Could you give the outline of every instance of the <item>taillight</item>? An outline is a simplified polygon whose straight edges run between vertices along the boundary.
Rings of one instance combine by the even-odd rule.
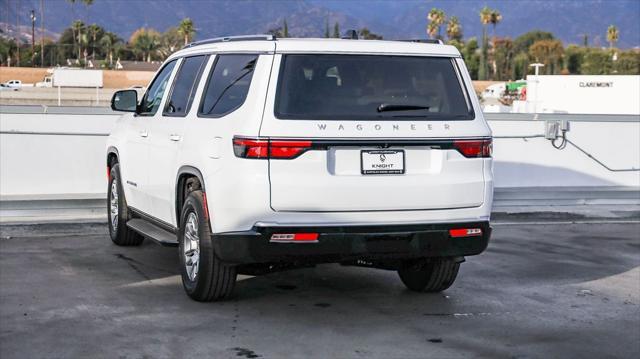
[[[270,242],[281,243],[314,243],[318,242],[319,233],[288,233],[286,234],[273,234],[270,239]]]
[[[470,237],[477,236],[481,236],[482,234],[482,229],[480,228],[461,228],[459,229],[450,229],[449,231],[449,235],[453,238]]]
[[[464,156],[468,158],[481,157],[492,157],[492,139],[481,139],[473,140],[454,140],[454,147]]]
[[[312,142],[303,140],[277,140],[257,138],[247,138],[235,137],[233,140],[234,154],[238,157],[242,158],[263,159],[292,159],[297,157],[308,150],[312,148]]]

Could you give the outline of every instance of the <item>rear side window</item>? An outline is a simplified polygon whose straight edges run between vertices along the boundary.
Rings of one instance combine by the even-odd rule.
[[[187,114],[194,99],[196,88],[200,78],[204,66],[206,55],[185,58],[182,63],[175,78],[172,90],[164,110],[163,115],[168,116],[178,116],[182,117]]]
[[[148,89],[141,101],[139,115],[146,116],[151,116],[155,114],[159,107],[166,89],[171,74],[175,66],[177,60],[173,60],[164,66],[157,75]]]
[[[199,111],[199,115],[205,117],[220,117],[232,112],[241,106],[247,97],[258,55],[232,54],[228,55],[219,55],[216,61],[214,68],[209,77],[201,103]]]
[[[283,55],[275,104],[275,116],[281,119],[336,120],[347,120],[370,121],[389,119],[400,120],[404,119],[445,120],[469,120],[474,118],[468,95],[464,87],[457,67],[452,58],[379,55],[292,55]]]

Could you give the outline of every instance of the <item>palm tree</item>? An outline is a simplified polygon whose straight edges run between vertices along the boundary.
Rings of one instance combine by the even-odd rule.
[[[610,48],[613,48],[619,39],[619,32],[616,26],[614,25],[610,25],[607,30],[607,40],[610,44]]]
[[[105,48],[106,49],[110,67],[113,65],[113,53],[114,48],[117,43],[121,42],[117,35],[111,32],[106,32],[101,38],[99,42],[101,46]]]
[[[481,9],[479,14],[480,18],[483,28],[483,36],[482,47],[478,77],[479,80],[486,80],[488,73],[488,64],[487,60],[488,54],[488,44],[486,27],[491,21],[492,14],[492,10],[486,6]]]
[[[95,61],[95,50],[97,39],[98,33],[102,31],[101,27],[94,23],[94,24],[89,25],[88,30],[88,32],[91,36],[91,40],[92,40],[91,44],[92,52],[92,57]]]
[[[449,40],[452,40],[461,41],[463,36],[462,29],[462,27],[460,23],[458,18],[456,16],[452,16],[449,20],[447,24],[446,30]]]
[[[182,35],[184,38],[184,43],[185,47],[188,43],[189,45],[190,40],[195,33],[195,29],[193,21],[189,18],[184,18],[180,23],[178,27],[178,33]]]
[[[428,14],[427,17],[429,21],[429,24],[427,28],[427,32],[430,37],[435,38],[435,34],[437,33],[437,38],[440,38],[440,27],[445,23],[446,17],[444,11],[436,8],[432,8]]]
[[[85,28],[85,24],[81,21],[80,20],[76,20],[72,23],[71,30],[72,28],[72,33],[74,37],[74,50],[77,49],[77,58],[79,61],[81,57],[82,47],[80,43],[80,39],[82,36],[82,32]]]
[[[502,16],[499,11],[494,9],[495,10],[491,10],[489,23],[490,22],[493,26],[493,35],[495,35],[495,29],[498,23],[501,22],[502,18]]]
[[[133,48],[135,52],[139,53],[144,61],[151,62],[152,54],[158,50],[160,46],[160,35],[156,30],[142,28],[135,31],[132,35],[129,41]]]

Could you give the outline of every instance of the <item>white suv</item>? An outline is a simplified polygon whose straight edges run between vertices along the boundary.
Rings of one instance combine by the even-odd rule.
[[[117,245],[139,245],[145,237],[179,248],[183,286],[190,297],[201,302],[226,298],[232,293],[237,273],[255,274],[322,263],[338,263],[396,270],[409,290],[439,292],[452,285],[464,256],[480,254],[487,246],[491,230],[489,222],[493,188],[490,130],[483,116],[464,62],[455,47],[424,41],[377,41],[338,39],[280,39],[260,35],[207,40],[189,45],[168,58],[139,102],[135,90],[117,91],[112,100],[113,110],[132,112],[121,117],[108,140],[107,159],[110,234]]]

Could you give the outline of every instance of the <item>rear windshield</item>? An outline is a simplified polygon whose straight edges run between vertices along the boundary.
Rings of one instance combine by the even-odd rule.
[[[464,89],[456,66],[452,58],[369,55],[299,55],[283,55],[275,106],[275,116],[281,119],[337,120],[377,120],[392,119],[397,120],[422,118],[426,120],[472,120],[474,116],[468,95]]]

